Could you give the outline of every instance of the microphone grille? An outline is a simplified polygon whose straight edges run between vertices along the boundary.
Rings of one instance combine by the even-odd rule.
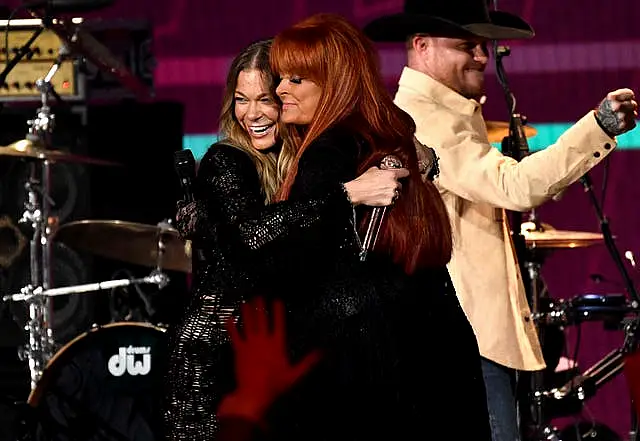
[[[181,176],[193,174],[195,170],[195,160],[192,152],[188,148],[183,150],[179,150],[174,153],[174,165],[177,173]]]
[[[402,163],[399,158],[393,155],[386,155],[382,160],[380,164],[380,168],[383,169],[398,169],[403,167]]]

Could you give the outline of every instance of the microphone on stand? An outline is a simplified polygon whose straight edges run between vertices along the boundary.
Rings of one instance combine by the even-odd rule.
[[[513,113],[510,119],[509,136],[509,140],[511,144],[511,150],[515,159],[519,161],[529,154],[529,148],[527,138],[524,132],[524,128],[523,117],[517,113]]]
[[[360,261],[366,261],[369,252],[374,249],[381,226],[387,211],[387,206],[382,207],[374,207],[372,213],[362,245],[362,248],[360,252]],[[380,164],[380,169],[388,170],[389,169],[398,169],[403,167],[402,163],[399,158],[393,155],[387,155],[382,160]]]

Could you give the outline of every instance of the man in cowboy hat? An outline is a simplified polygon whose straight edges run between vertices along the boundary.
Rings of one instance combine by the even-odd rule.
[[[484,71],[488,62],[487,44],[491,40],[532,38],[534,31],[524,20],[512,14],[489,10],[485,0],[406,0],[403,13],[382,17],[368,24],[364,30],[373,41],[402,42],[407,44],[408,62],[401,75],[395,103],[413,117],[417,126],[416,136],[420,142],[434,148],[439,157],[440,173],[436,181],[449,210],[454,232],[454,251],[449,268],[460,302],[476,334],[481,354],[493,437],[494,441],[513,441],[519,439],[514,378],[517,371],[537,371],[546,367],[528,303],[504,210],[527,211],[557,194],[605,158],[617,145],[614,137],[634,128],[637,106],[633,92],[627,88],[610,92],[602,102],[562,135],[555,144],[518,162],[502,154],[490,145],[479,102],[484,94]]]

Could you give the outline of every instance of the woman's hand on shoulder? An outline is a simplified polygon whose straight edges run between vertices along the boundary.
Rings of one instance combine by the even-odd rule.
[[[357,178],[344,184],[345,191],[353,205],[365,205],[377,207],[392,205],[398,197],[402,188],[401,179],[407,177],[409,173],[408,169],[403,168],[383,170],[376,167],[372,167]]]

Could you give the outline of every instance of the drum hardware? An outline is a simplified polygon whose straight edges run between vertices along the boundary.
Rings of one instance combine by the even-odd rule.
[[[136,306],[136,300],[130,296],[128,289],[121,289],[113,288],[109,294],[109,310],[111,319],[111,323],[124,321],[143,322],[153,322],[153,317],[156,312],[150,295],[143,291],[140,284],[132,284],[131,286],[141,304]],[[118,275],[123,274],[130,278],[134,278],[132,272],[126,269],[120,269],[114,274],[113,278],[118,278]],[[165,287],[161,284],[159,290]]]
[[[53,356],[55,350],[51,322],[51,296],[74,292],[83,292],[87,286],[51,290],[51,241],[57,221],[51,215],[51,209],[56,205],[51,196],[51,164],[57,161],[69,161],[93,163],[104,163],[97,160],[81,157],[50,149],[50,137],[55,125],[55,117],[48,104],[49,95],[52,91],[51,81],[69,52],[63,44],[56,59],[45,76],[34,83],[40,93],[40,105],[33,120],[28,121],[29,129],[25,139],[0,149],[0,155],[15,156],[30,160],[30,173],[24,186],[27,196],[25,203],[25,210],[19,222],[29,224],[33,231],[30,243],[30,283],[21,289],[20,294],[5,296],[5,300],[26,301],[28,308],[28,317],[25,329],[28,334],[27,344],[21,352],[22,358],[28,360],[30,375],[31,390],[35,388],[49,359]],[[150,279],[157,283],[164,283],[158,275],[152,274]]]
[[[51,161],[47,158],[41,158],[40,164],[30,163],[30,175],[25,185],[27,196],[24,213],[19,222],[32,224],[33,234],[30,243],[30,267],[31,283],[22,289],[28,296],[28,321],[25,327],[28,333],[28,341],[22,353],[29,362],[31,389],[35,388],[49,359],[53,355],[54,345],[51,324],[51,305],[47,297],[31,296],[36,289],[48,290],[51,283],[51,239],[50,216],[51,208],[55,203],[49,195],[51,190],[50,169]],[[45,77],[36,81],[36,86],[41,95],[41,107],[37,109],[36,119],[28,121],[29,128],[27,139],[38,141],[46,147],[54,124],[54,117],[48,105],[48,96],[51,89],[50,83],[65,55],[65,50],[61,48],[60,54]]]
[[[631,305],[634,309],[640,307],[640,297],[637,292],[633,282],[626,268],[614,241],[614,237],[611,232],[609,221],[604,214],[593,189],[593,185],[589,173],[585,173],[580,180],[594,208],[598,220],[605,244],[624,282],[624,285],[631,299]],[[628,335],[632,339],[627,343],[636,345],[635,335]]]
[[[133,278],[113,280],[58,288],[44,289],[40,286],[36,288],[30,285],[21,289],[21,293],[3,296],[3,301],[29,301],[38,297],[50,297],[73,294],[84,293],[117,288],[131,285],[150,284],[158,285],[162,290],[169,282],[168,276],[160,271],[154,270],[147,276],[140,278]]]
[[[529,221],[521,224],[521,233],[525,238],[527,246],[532,249],[537,248],[547,249],[551,250],[555,249],[576,248],[586,247],[604,243],[604,238],[602,234],[598,233],[576,231],[558,230],[548,224]]]
[[[569,300],[551,299],[545,291],[541,291],[541,267],[548,253],[561,249],[571,249],[588,247],[604,243],[604,234],[578,231],[558,230],[548,224],[540,221],[535,209],[530,211],[527,223],[522,221],[520,231],[527,247],[523,264],[529,284],[527,288],[531,311],[531,317],[536,325],[540,342],[545,341],[545,333],[555,330],[548,325],[561,327],[579,324],[586,321],[596,321],[601,320],[607,324],[613,323],[618,324],[626,314],[631,313],[633,308],[629,305],[625,296],[621,294],[604,295],[590,294],[576,296]],[[534,429],[533,439],[558,439],[558,430],[550,425],[551,417],[559,407],[557,402],[548,399],[549,390],[546,379],[549,375],[546,370],[531,372],[530,403]],[[569,412],[573,409],[579,409],[581,405],[568,406],[566,399],[563,403],[563,412]]]
[[[486,121],[486,126],[488,137],[490,143],[501,143],[504,138],[509,135],[509,123],[500,121]],[[533,127],[526,125],[526,117],[524,122],[523,120],[524,127],[523,127],[525,136],[528,138],[532,138],[537,134],[537,130]]]
[[[162,382],[167,355],[166,330],[147,323],[121,322],[97,326],[78,336],[61,348],[49,362],[36,389],[32,391],[27,400],[28,408],[25,412],[25,419],[32,415],[32,421],[26,426],[28,439],[53,441],[72,440],[161,440],[162,416],[160,405],[162,389],[157,386]]]
[[[540,392],[540,394],[546,402],[546,406],[553,411],[551,413],[554,417],[561,417],[579,413],[583,407],[585,402],[596,394],[598,390],[608,383],[624,370],[625,358],[625,354],[621,347],[613,350],[591,366],[583,373],[578,373],[571,378],[563,385],[559,387]]]
[[[64,224],[55,232],[54,239],[73,248],[78,248],[100,256],[152,268],[151,274],[141,278],[130,277],[95,283],[51,289],[36,293],[42,296],[53,296],[107,290],[132,286],[142,301],[148,316],[153,315],[153,309],[147,295],[139,289],[139,285],[150,284],[157,285],[160,290],[168,285],[170,278],[163,270],[190,271],[190,262],[178,233],[172,226],[170,220],[163,220],[155,226],[131,222],[112,220],[82,220]],[[8,297],[12,299],[23,299],[35,293],[29,292],[22,292]],[[113,294],[109,304],[114,305]],[[115,315],[111,306],[113,320]]]
[[[71,247],[81,249],[105,258],[113,259],[140,266],[184,272],[191,272],[191,261],[185,250],[185,244],[169,220],[165,220],[155,225],[150,225],[132,222],[116,220],[79,220],[62,225],[55,234],[55,240],[62,242]]]
[[[572,400],[579,403],[591,397],[605,384],[623,370],[626,360],[633,364],[638,346],[637,332],[640,325],[640,314],[635,317],[622,319],[624,334],[624,341],[620,348],[613,350],[584,373],[572,379],[563,387],[549,391],[551,393],[541,394],[556,400]],[[640,303],[640,298],[614,241],[609,222],[603,212],[599,201],[595,194],[589,173],[581,176],[580,181],[584,188],[596,213],[605,245],[623,279],[626,290],[630,298],[630,307],[633,311],[637,311]],[[637,433],[638,414],[640,409],[636,410],[637,404],[632,389],[630,394],[631,408],[631,425],[630,435],[633,440]]]
[[[576,296],[568,300],[553,299],[539,289],[541,280],[540,270],[545,257],[554,250],[582,248],[607,243],[606,233],[558,230],[548,224],[540,222],[534,210],[532,210],[528,221],[521,224],[521,233],[525,240],[527,251],[524,265],[529,282],[528,292],[531,304],[532,319],[536,324],[540,340],[544,341],[545,334],[549,325],[561,328],[572,325],[577,325],[586,321],[603,321],[606,325],[627,329],[634,320],[626,316],[638,312],[637,306],[623,294],[588,294]],[[531,439],[560,440],[560,432],[549,424],[553,417],[566,416],[580,412],[585,401],[595,394],[597,390],[622,371],[624,352],[620,349],[612,352],[581,374],[577,370],[568,381],[560,387],[549,388],[544,379],[544,371],[532,372],[531,389],[531,396],[534,418],[533,424],[535,433],[531,435]]]
[[[46,148],[42,141],[35,139],[30,139],[26,138],[15,142],[7,146],[0,147],[0,156],[6,156],[19,157],[29,159],[47,160],[53,162],[78,163],[111,166],[122,166],[119,163],[90,157],[73,154],[66,151],[49,149]]]
[[[543,305],[538,313],[532,315],[532,319],[537,323],[545,325],[567,326],[579,324],[589,321],[602,321],[607,325],[618,325],[613,329],[617,329],[624,317],[637,311],[632,308],[624,294],[608,294],[604,295],[596,294],[584,294],[572,298],[568,300],[548,298],[548,301]]]

